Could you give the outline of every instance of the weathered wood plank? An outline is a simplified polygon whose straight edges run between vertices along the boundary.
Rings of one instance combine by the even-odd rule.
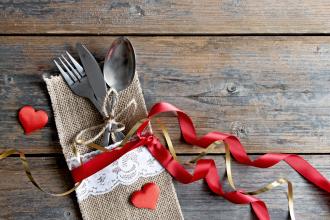
[[[173,103],[188,112],[193,119],[200,134],[215,130],[237,134],[250,152],[279,152],[330,153],[330,90],[328,85],[330,80],[330,37],[130,37],[137,52],[137,66],[148,107],[161,100]],[[45,72],[56,74],[56,69],[51,60],[68,49],[75,57],[74,44],[79,41],[85,43],[96,56],[98,60],[102,60],[114,37],[4,37],[0,38],[0,107],[0,139],[2,145],[23,149],[30,153],[45,153],[60,152],[55,126],[46,89],[40,75]],[[45,129],[29,136],[24,136],[21,128],[17,121],[17,109],[27,104],[44,109],[50,114],[50,122]],[[174,140],[179,140],[179,133],[175,118],[164,116],[163,121],[167,122]],[[197,148],[185,147],[179,144],[178,152],[197,152]]]
[[[38,191],[29,183],[22,170],[21,165],[16,158],[10,158],[1,161],[0,172],[1,177],[0,186],[0,219],[13,219],[17,220],[24,219],[81,219],[78,206],[73,196],[69,197],[56,198],[44,194]],[[330,196],[324,192],[316,189],[283,163],[269,169],[263,170],[251,168],[233,163],[233,167],[234,177],[237,185],[242,189],[252,190],[262,186],[279,177],[287,177],[294,183],[295,203],[295,208],[296,218],[305,220],[318,219],[324,220],[330,218]],[[217,197],[208,191],[203,181],[189,185],[185,185],[175,182],[177,193],[186,220],[197,219],[254,219],[249,206],[237,205],[229,203],[222,198]],[[69,180],[69,175],[63,158],[47,157],[49,158],[28,158],[31,163],[32,169],[36,179],[46,188],[58,191],[66,189],[72,184]],[[288,214],[286,197],[285,192],[287,187],[283,186],[273,190],[260,196],[267,204],[272,218],[280,220],[287,219]],[[316,155],[312,156],[303,156],[323,174],[330,179],[330,164],[329,155]],[[220,169],[219,174],[223,177],[224,167],[224,162],[222,156],[214,156]],[[183,157],[184,161],[189,157]]]
[[[65,197],[52,197],[37,190],[28,180],[22,168],[21,163],[18,158],[13,158],[11,157],[1,161],[0,172],[1,177],[0,180],[0,204],[1,210],[0,215],[0,219],[52,219],[54,220],[63,219],[67,220],[80,218],[80,214],[78,204],[74,195],[73,194]],[[73,185],[64,157],[55,158],[53,157],[37,157],[35,158],[27,158],[31,166],[32,172],[37,181],[44,189],[55,192],[62,192],[68,189]]]
[[[69,1],[61,0],[54,1],[44,0],[34,1],[26,0],[22,1],[2,0],[0,4],[0,32],[5,34],[30,33],[40,33],[61,34],[65,33],[78,34],[104,34],[133,33],[146,34],[150,33],[157,34],[177,34],[181,33],[190,34],[262,33],[329,33],[330,29],[329,0],[310,0],[273,1],[269,0],[261,1],[256,0],[252,1],[230,0],[219,1],[215,0],[193,1],[189,0],[179,1],[135,0],[131,1],[105,0],[90,1],[86,0],[73,0]]]

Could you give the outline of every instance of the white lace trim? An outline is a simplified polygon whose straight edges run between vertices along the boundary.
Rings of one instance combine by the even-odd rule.
[[[139,147],[131,151],[130,151],[103,169],[99,171],[93,175],[83,180],[79,187],[76,190],[78,201],[82,201],[92,195],[99,195],[111,192],[114,188],[120,184],[123,185],[130,185],[137,181],[141,177],[149,177],[157,175],[161,173],[164,169],[161,165],[149,152],[146,147]],[[82,161],[85,162],[89,160],[101,152],[97,151],[93,151],[93,152],[82,155]],[[79,162],[76,158],[72,158],[67,161],[70,170],[78,166],[79,166]],[[117,144],[106,147],[109,149],[113,148],[119,144]]]

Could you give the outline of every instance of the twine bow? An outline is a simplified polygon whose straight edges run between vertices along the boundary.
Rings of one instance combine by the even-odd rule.
[[[121,109],[119,113],[115,115],[115,111],[117,107],[118,99],[118,92],[114,89],[110,88],[107,93],[102,104],[102,115],[104,116],[104,120],[102,124],[97,125],[81,130],[76,136],[74,140],[74,145],[88,145],[94,142],[105,132],[107,128],[110,128],[110,132],[112,135],[117,132],[125,131],[125,125],[121,122],[119,120],[125,113],[129,113],[133,116],[137,108],[137,104],[134,98],[122,109]],[[86,140],[85,141],[82,137],[86,135],[86,133],[94,131],[95,129],[100,131],[94,136]],[[107,106],[111,106],[108,109]]]

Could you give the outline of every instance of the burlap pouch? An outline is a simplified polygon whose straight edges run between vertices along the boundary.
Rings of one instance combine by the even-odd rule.
[[[113,167],[106,167],[112,172],[97,174],[93,181],[96,185],[88,186],[97,193],[86,194],[86,186],[88,182],[81,184],[76,191],[79,205],[84,220],[113,219],[143,219],[176,220],[183,219],[176,193],[173,185],[171,176],[162,168],[160,168],[154,158],[150,158],[146,161],[145,157],[152,157],[143,146],[135,152],[128,153],[113,163]],[[44,79],[50,96],[53,109],[60,142],[67,162],[75,161],[72,145],[75,136],[83,129],[102,123],[102,117],[89,100],[74,95],[63,80],[61,76],[52,76]],[[125,116],[120,119],[126,126],[126,132],[139,120],[146,117],[147,112],[142,92],[137,74],[130,86],[119,94],[119,98],[117,110],[120,111],[122,107],[126,106],[133,97],[137,104],[137,108],[133,115]],[[134,207],[130,202],[130,197],[133,192],[140,189],[144,184],[149,182],[154,182],[160,187],[161,193],[155,210],[141,209]],[[102,186],[99,188],[106,188],[104,178],[112,178],[111,174],[118,175],[117,179],[119,183],[112,184],[111,190],[98,190],[96,186]],[[86,160],[96,152],[92,152],[88,147],[80,147],[78,150],[81,155],[88,155],[83,159]],[[139,172],[131,172],[137,163],[140,165]],[[154,168],[151,173],[149,168],[145,164],[153,164]],[[70,170],[75,165],[68,163]],[[90,133],[90,137],[96,134]],[[133,178],[134,176],[134,181],[130,182]]]

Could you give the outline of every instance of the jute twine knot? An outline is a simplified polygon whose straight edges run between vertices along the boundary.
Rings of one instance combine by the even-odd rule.
[[[110,133],[112,134],[117,132],[121,132],[125,130],[125,125],[121,122],[119,120],[124,114],[128,115],[125,117],[131,116],[129,115],[134,115],[137,108],[137,104],[134,98],[131,100],[129,102],[124,108],[120,109],[119,113],[115,115],[116,110],[118,101],[118,92],[114,89],[110,88],[107,93],[102,104],[102,110],[101,114],[103,115],[103,123],[81,130],[76,136],[74,140],[74,146],[81,145],[87,145],[95,142],[98,138],[102,136],[107,128],[110,128]],[[100,131],[94,136],[85,140],[83,138],[86,134],[98,129]]]

